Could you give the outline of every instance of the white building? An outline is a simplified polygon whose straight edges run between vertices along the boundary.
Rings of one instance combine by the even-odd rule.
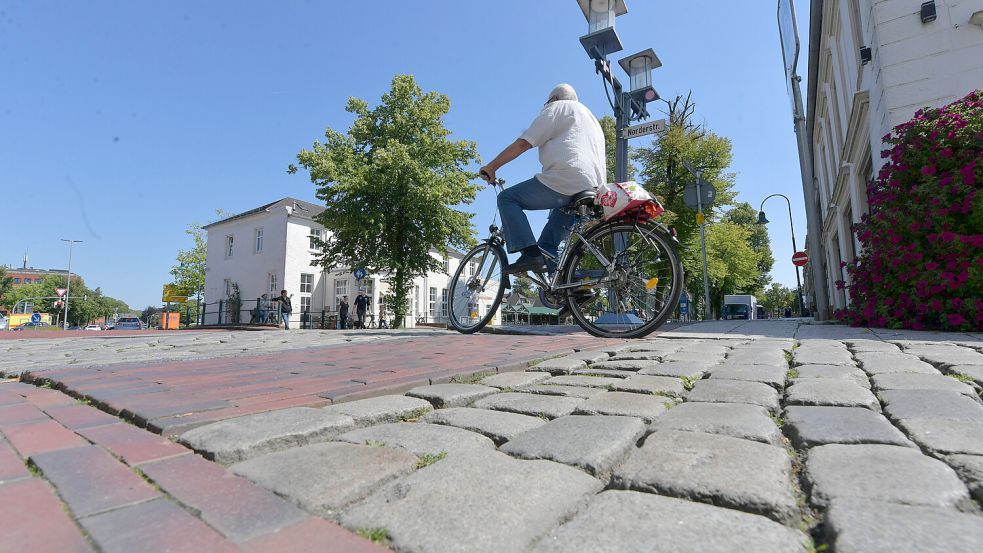
[[[204,294],[207,306],[204,319],[205,324],[219,323],[218,301],[227,301],[236,285],[243,303],[242,322],[249,322],[248,312],[263,293],[275,298],[285,288],[291,296],[294,310],[293,324],[300,324],[300,313],[307,312],[318,321],[322,313],[333,316],[342,297],[348,296],[350,304],[361,289],[371,299],[369,312],[377,317],[380,300],[388,290],[384,275],[369,275],[359,283],[350,271],[323,272],[320,267],[311,266],[317,253],[313,238],[327,238],[324,228],[313,219],[325,209],[311,203],[289,198],[285,198],[207,225],[206,279]],[[435,323],[446,322],[449,281],[459,265],[462,255],[452,249],[447,257],[436,251],[430,253],[443,264],[443,271],[416,278],[410,298],[410,313],[403,326],[412,327],[418,322]]]
[[[983,0],[812,0],[810,18],[807,120],[822,224],[827,288],[834,308],[844,307],[849,299],[843,290],[837,290],[834,281],[850,279],[839,263],[853,261],[861,247],[850,227],[868,211],[866,184],[874,178],[882,165],[882,138],[895,126],[910,119],[919,108],[943,106],[983,86]]]

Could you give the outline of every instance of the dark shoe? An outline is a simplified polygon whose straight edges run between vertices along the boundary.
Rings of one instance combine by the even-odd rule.
[[[591,289],[582,288],[574,290],[572,294],[577,304],[582,306],[597,297],[595,291]],[[560,309],[557,316],[561,319],[571,315],[571,311],[568,304],[566,302]]]
[[[515,262],[509,265],[504,269],[504,273],[509,274],[528,272],[535,272],[542,273],[546,272],[546,262],[545,257],[541,255],[537,256],[531,256],[523,253]]]

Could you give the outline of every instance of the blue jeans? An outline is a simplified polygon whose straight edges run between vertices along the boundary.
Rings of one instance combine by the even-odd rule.
[[[563,195],[549,188],[534,177],[506,189],[498,197],[498,204],[502,219],[502,229],[509,253],[515,253],[526,247],[537,244],[544,251],[555,257],[558,252],[559,245],[570,233],[575,217],[562,211],[569,203],[573,196]],[[541,233],[538,242],[534,237],[524,210],[547,210],[551,210],[548,220]],[[551,267],[555,264],[550,261],[547,265]]]
[[[285,329],[289,330],[290,313],[284,312],[281,313],[283,323]]]

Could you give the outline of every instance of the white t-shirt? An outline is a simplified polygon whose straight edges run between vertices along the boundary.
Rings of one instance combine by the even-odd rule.
[[[539,158],[544,170],[535,176],[545,185],[560,194],[571,195],[598,187],[606,181],[605,141],[601,126],[589,109],[578,101],[560,100],[548,104],[520,137],[539,149]]]

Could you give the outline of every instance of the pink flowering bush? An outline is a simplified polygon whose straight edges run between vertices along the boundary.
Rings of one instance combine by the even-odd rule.
[[[919,329],[983,330],[983,91],[977,90],[960,100],[941,108],[919,110],[912,120],[898,126],[882,140],[893,147],[882,152],[881,157],[888,160],[875,181],[868,185],[869,212],[855,228],[863,248],[862,255],[846,268],[853,279],[848,291],[853,304],[845,310],[837,310],[836,317],[853,325]]]

